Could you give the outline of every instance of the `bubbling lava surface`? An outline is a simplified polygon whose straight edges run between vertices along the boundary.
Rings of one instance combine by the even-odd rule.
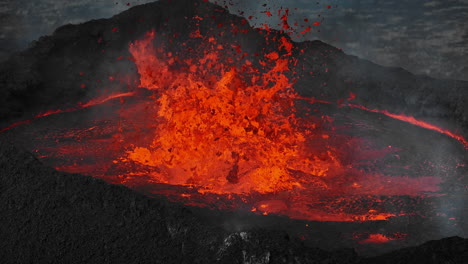
[[[272,39],[276,47],[262,55],[245,53],[238,46],[219,43],[215,37],[202,37],[198,31],[190,37],[203,39],[203,44],[194,48],[188,43],[179,46],[190,51],[187,56],[175,47],[166,46],[156,31],[150,31],[143,38],[130,43],[129,50],[139,75],[138,88],[81,105],[75,109],[54,111],[41,116],[107,105],[107,110],[95,115],[95,120],[79,128],[61,127],[43,138],[36,151],[38,157],[59,170],[87,174],[155,194],[163,194],[171,199],[190,205],[228,209],[244,209],[263,214],[279,214],[298,219],[326,221],[354,221],[387,220],[392,217],[417,213],[428,192],[438,192],[441,178],[436,176],[423,176],[391,175],[378,170],[371,161],[395,154],[399,149],[389,146],[385,147],[341,132],[335,126],[333,117],[304,110],[304,103],[310,105],[317,101],[300,97],[294,89],[295,79],[294,67],[296,63],[293,43],[285,36]],[[347,101],[353,100],[353,93]],[[362,169],[364,163],[369,169]]]

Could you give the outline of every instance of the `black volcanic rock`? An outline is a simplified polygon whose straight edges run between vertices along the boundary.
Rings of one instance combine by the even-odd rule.
[[[365,259],[359,258],[353,250],[342,250],[331,252],[305,246],[298,240],[283,232],[256,228],[237,232],[228,232],[220,227],[211,225],[195,216],[189,209],[162,199],[149,198],[125,187],[112,185],[88,176],[58,172],[43,165],[31,154],[10,145],[0,140],[0,242],[0,256],[3,263],[341,263],[345,264],[360,263],[366,264],[379,263],[466,263],[468,248],[468,240],[455,237],[426,243],[420,246],[400,250],[377,257]]]
[[[468,82],[452,80],[439,80],[424,76],[416,76],[401,68],[383,67],[365,60],[339,52],[334,48],[326,46],[319,42],[305,42],[296,44],[306,51],[299,59],[299,69],[303,69],[304,77],[299,79],[295,87],[303,96],[313,96],[321,99],[335,101],[348,96],[350,91],[357,95],[353,103],[361,104],[374,109],[385,109],[393,113],[401,113],[447,126],[455,124],[456,128],[466,132],[468,127],[468,106],[465,101],[468,96]],[[312,71],[313,75],[305,75]]]
[[[195,29],[196,21],[193,17],[199,15],[209,14],[210,18],[200,22],[200,32],[220,35],[224,28],[219,25],[239,24],[240,28],[249,29],[249,25],[240,23],[241,18],[231,15],[225,10],[216,5],[199,1],[171,1],[165,0],[132,8],[110,19],[95,20],[78,25],[66,25],[59,28],[50,36],[43,37],[31,44],[31,48],[13,56],[0,67],[0,85],[1,89],[0,114],[1,121],[20,116],[31,111],[35,112],[52,108],[72,106],[81,100],[85,100],[94,96],[103,87],[112,87],[115,91],[126,87],[115,87],[107,80],[108,76],[123,73],[136,75],[135,65],[129,60],[118,60],[117,58],[131,56],[127,48],[131,42],[142,38],[144,34],[153,29],[172,37],[175,42],[180,43],[188,40],[191,32]],[[248,47],[248,43],[255,43],[259,47],[263,47],[262,37],[255,30],[251,30],[238,40],[234,40],[230,34],[218,37],[228,43],[238,43]],[[80,88],[83,83],[86,88]],[[179,46],[171,43],[175,47]]]
[[[248,263],[354,263],[358,260],[356,254],[345,251],[330,253],[319,249],[307,248],[298,240],[290,237],[285,232],[275,232],[258,229],[229,233],[222,229],[205,224],[193,215],[189,209],[162,199],[152,199],[122,186],[112,185],[91,177],[58,172],[43,165],[32,155],[13,147],[2,140],[0,144],[0,238],[0,257],[3,263]]]
[[[392,264],[415,263],[435,264],[442,263],[468,263],[468,239],[464,239],[459,237],[451,237],[436,241],[430,241],[417,247],[406,248],[376,257],[367,259],[362,261],[361,264],[372,263]]]

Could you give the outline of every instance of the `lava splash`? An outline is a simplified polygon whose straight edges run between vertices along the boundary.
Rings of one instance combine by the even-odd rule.
[[[171,66],[177,61],[171,54],[165,54],[155,49],[152,43],[156,33],[150,32],[144,40],[135,42],[130,48],[140,75],[140,87],[156,91],[154,122],[157,126],[153,141],[149,145],[132,148],[120,162],[135,162],[152,168],[151,177],[158,182],[180,185],[190,184],[201,187],[203,191],[217,193],[248,193],[253,191],[263,193],[303,188],[301,181],[292,175],[298,172],[315,177],[327,177],[332,169],[341,166],[330,148],[318,153],[307,148],[306,138],[319,134],[315,123],[302,128],[294,104],[295,93],[292,87],[292,82],[288,76],[292,44],[284,37],[280,38],[278,50],[265,55],[262,69],[256,69],[248,59],[239,68],[232,64],[224,63],[223,47],[213,39],[197,63],[191,61],[182,67],[189,70],[181,70]]]

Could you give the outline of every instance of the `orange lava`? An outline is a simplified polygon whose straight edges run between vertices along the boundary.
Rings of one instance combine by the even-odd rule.
[[[159,96],[155,101],[157,112],[153,119],[157,126],[153,141],[149,145],[132,147],[118,162],[135,162],[153,168],[151,175],[154,181],[179,185],[193,185],[202,187],[201,191],[221,194],[228,193],[248,193],[252,191],[262,193],[303,188],[302,183],[291,174],[294,171],[317,177],[326,177],[332,167],[340,167],[339,162],[331,151],[324,152],[320,158],[306,147],[306,138],[315,133],[313,124],[306,130],[299,128],[294,106],[295,93],[292,89],[292,82],[288,76],[292,44],[282,37],[278,50],[266,54],[264,58],[264,68],[258,70],[246,59],[241,74],[236,66],[225,64],[221,50],[207,47],[206,52],[199,62],[190,64],[187,71],[171,70],[171,64],[177,62],[172,56],[154,48],[153,41],[156,33],[150,31],[144,39],[136,42],[129,47],[140,75],[140,87],[158,91]]]
[[[230,54],[227,47],[211,37],[188,58],[182,57],[159,42],[155,32],[151,31],[141,40],[135,41],[129,48],[139,74],[140,88],[154,91],[153,104],[143,114],[149,116],[149,123],[142,125],[147,141],[132,142],[123,140],[126,152],[112,161],[118,172],[118,183],[134,186],[160,183],[194,188],[196,193],[175,194],[175,199],[189,204],[203,206],[212,203],[211,195],[226,195],[236,207],[232,193],[244,203],[252,205],[251,210],[263,214],[284,214],[293,218],[328,221],[368,221],[386,220],[406,212],[388,212],[378,205],[384,202],[372,196],[391,195],[416,195],[425,191],[437,191],[440,180],[436,177],[413,178],[364,172],[343,161],[342,153],[351,152],[358,154],[362,141],[345,138],[323,126],[333,121],[331,117],[299,117],[296,113],[295,101],[299,99],[314,103],[330,103],[325,101],[301,97],[293,90],[294,81],[290,74],[295,62],[292,55],[294,45],[285,36],[275,40],[278,48],[266,52],[255,61],[246,60],[236,47],[235,54]],[[349,202],[366,197],[376,202],[355,211],[349,210]],[[362,159],[384,157],[390,150],[375,150],[368,153],[361,151]],[[144,126],[150,126],[155,129],[145,130]],[[203,38],[202,34],[197,34],[197,38]],[[338,142],[346,143],[337,147]]]
[[[38,118],[60,113],[66,113],[93,106],[100,107],[110,100],[131,96],[133,100],[121,100],[119,111],[116,104],[110,111],[94,111],[93,116],[80,119],[89,122],[74,130],[68,126],[53,129],[45,136],[36,140],[36,154],[46,163],[63,171],[87,174],[151,193],[166,195],[169,199],[191,205],[231,209],[241,208],[263,214],[281,214],[292,218],[325,221],[382,221],[405,214],[414,207],[395,206],[399,196],[404,196],[418,207],[421,192],[437,192],[442,178],[435,176],[410,177],[403,175],[387,175],[375,169],[373,162],[396,152],[396,148],[375,149],[371,143],[337,132],[333,124],[333,117],[321,114],[307,115],[298,112],[296,100],[304,100],[310,103],[332,103],[314,98],[301,97],[294,89],[294,44],[284,35],[268,40],[276,45],[255,56],[246,55],[238,45],[222,42],[213,37],[205,37],[199,29],[190,38],[202,39],[202,44],[184,43],[168,46],[163,38],[152,31],[130,45],[129,50],[138,72],[138,87],[131,91],[98,98],[70,109],[49,111],[35,116]],[[381,113],[387,112],[359,107],[364,110]],[[352,93],[348,101],[356,96]]]

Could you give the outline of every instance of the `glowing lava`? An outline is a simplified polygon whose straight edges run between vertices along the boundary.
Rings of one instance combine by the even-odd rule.
[[[264,193],[302,188],[300,181],[292,176],[293,171],[317,177],[326,177],[331,169],[340,166],[338,161],[330,150],[322,153],[320,158],[308,149],[305,144],[306,138],[315,133],[313,123],[306,129],[300,129],[298,124],[299,120],[295,114],[294,101],[295,93],[292,89],[292,82],[286,74],[289,70],[291,49],[292,45],[284,36],[278,50],[265,55],[264,69],[258,70],[246,59],[240,75],[236,66],[224,63],[220,48],[214,49],[207,48],[204,55],[197,64],[187,65],[188,71],[180,71],[171,67],[171,63],[175,63],[174,58],[155,49],[153,43],[156,33],[150,32],[144,40],[137,41],[129,47],[140,75],[141,87],[157,91],[159,95],[156,101],[157,113],[154,117],[154,121],[157,125],[155,139],[147,146],[137,146],[128,151],[128,156],[121,158],[123,162],[132,161],[154,168],[151,175],[155,181],[172,184],[183,185],[187,184],[202,187],[204,191],[216,193],[247,193],[253,191]]]
[[[361,105],[351,104],[346,105],[350,107],[364,110],[370,112],[376,113],[380,113],[392,118],[402,121],[427,129],[435,131],[439,133],[444,134],[459,141],[465,148],[468,148],[468,141],[462,136],[454,133],[448,130],[426,122],[419,120],[415,119],[414,117],[401,114],[393,114],[386,110],[371,109]]]
[[[106,103],[107,102],[119,98],[134,96],[136,94],[133,92],[127,92],[123,93],[118,93],[93,99],[85,103],[80,103],[76,106],[72,108],[66,109],[61,109],[49,110],[38,114],[33,117],[33,119],[16,122],[2,129],[0,129],[0,133],[11,129],[20,125],[31,123],[35,119],[41,118],[56,114],[65,113],[76,111],[90,107]]]
[[[199,31],[191,35],[191,40],[178,46],[165,45],[164,37],[152,31],[130,45],[129,50],[138,71],[137,82],[139,87],[131,91],[98,98],[70,109],[49,111],[35,116],[35,119],[61,113],[69,113],[93,106],[107,111],[94,110],[91,119],[84,110],[73,114],[85,121],[78,129],[71,125],[47,130],[47,135],[34,139],[34,150],[43,162],[64,171],[87,174],[155,194],[163,194],[173,200],[192,205],[231,209],[242,208],[263,214],[283,214],[292,218],[327,221],[380,221],[414,212],[422,203],[421,193],[437,192],[442,178],[432,175],[413,177],[405,175],[384,175],[374,163],[396,153],[398,148],[377,149],[372,143],[340,133],[335,128],[332,117],[324,114],[310,115],[300,113],[296,105],[298,99],[313,103],[332,104],[326,101],[299,96],[293,87],[295,83],[294,68],[296,64],[294,45],[286,36],[276,36],[268,40],[276,45],[254,56],[245,53],[239,46],[202,35]],[[447,131],[417,120],[355,105],[343,105],[381,114],[450,135]],[[118,104],[104,103],[122,97],[133,97]],[[201,39],[202,44],[192,43],[193,39]],[[400,196],[405,197],[400,207]],[[21,124],[33,122],[28,119]]]
[[[391,241],[394,241],[403,239],[406,235],[406,234],[399,233],[395,233],[387,235],[386,235],[378,233],[374,234],[369,234],[367,238],[360,241],[358,242],[361,244],[382,244],[387,243]]]

